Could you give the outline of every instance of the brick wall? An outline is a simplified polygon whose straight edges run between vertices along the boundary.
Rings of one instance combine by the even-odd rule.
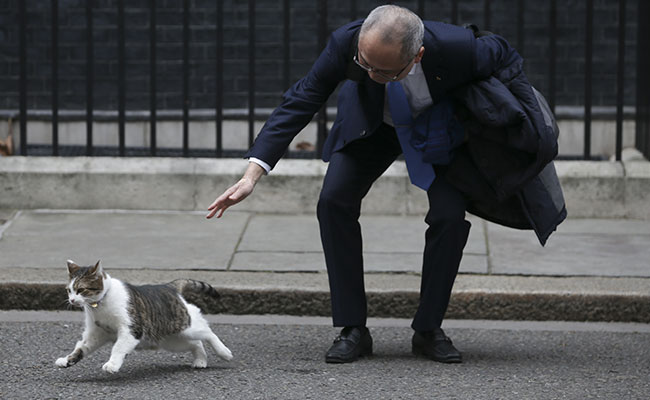
[[[548,91],[549,47],[548,43],[549,9],[548,1],[526,1],[523,47],[517,40],[517,0],[492,0],[489,29],[507,38],[526,58],[525,69],[532,83],[543,91]],[[85,109],[85,93],[86,25],[84,0],[59,0],[59,109]],[[557,59],[556,105],[579,105],[583,103],[584,40],[585,0],[557,1]],[[282,58],[283,48],[283,0],[258,0],[256,12],[256,107],[274,107],[285,89]],[[216,31],[216,2],[212,0],[190,0],[190,108],[208,109],[215,107]],[[162,110],[182,108],[182,0],[158,0],[156,8],[157,28],[157,107]],[[226,108],[248,107],[248,1],[224,0],[224,99]],[[28,108],[49,109],[51,102],[51,1],[27,0],[27,16]],[[149,109],[149,0],[130,0],[126,2],[126,60],[127,110]],[[117,108],[117,0],[94,0],[95,109]],[[618,6],[616,1],[595,0],[594,22],[594,76],[593,105],[615,105]],[[18,109],[19,39],[18,0],[0,0],[0,90],[4,95],[0,100],[0,109]],[[318,27],[317,0],[291,0],[290,48],[291,52],[290,82],[294,82],[306,73],[318,53],[317,42]],[[635,98],[637,10],[638,0],[627,0],[625,104],[633,106]],[[370,9],[384,2],[361,0],[328,0],[327,23],[329,32],[352,19],[356,2],[356,18],[364,17]],[[472,22],[484,25],[484,0],[459,0],[458,23]],[[451,22],[451,1],[424,1],[424,18]],[[418,1],[399,1],[395,3],[417,10]]]

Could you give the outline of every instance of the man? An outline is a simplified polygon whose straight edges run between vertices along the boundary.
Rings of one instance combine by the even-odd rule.
[[[372,338],[366,326],[367,308],[364,288],[361,234],[358,221],[362,199],[375,181],[403,152],[411,181],[426,191],[429,201],[419,305],[413,321],[412,349],[414,353],[445,363],[461,363],[462,356],[441,328],[470,227],[465,218],[466,210],[500,223],[519,228],[535,228],[542,244],[566,215],[561,195],[550,198],[537,175],[543,170],[555,177],[551,162],[557,151],[556,137],[544,119],[532,89],[521,72],[520,58],[504,39],[495,35],[476,38],[471,30],[436,22],[422,22],[417,15],[402,7],[388,5],[375,8],[365,20],[350,23],[334,31],[327,46],[306,76],[297,82],[284,96],[284,100],[267,121],[247,155],[250,165],[241,180],[227,190],[210,205],[207,218],[220,217],[227,208],[249,196],[261,176],[269,172],[282,156],[293,138],[312,118],[339,84],[344,81],[339,94],[337,117],[323,148],[323,161],[330,161],[318,203],[317,212],[329,279],[334,326],[343,328],[326,354],[326,362],[344,363],[372,353]],[[479,96],[473,96],[484,87],[473,83],[480,81],[493,88]],[[500,121],[500,114],[514,115],[517,121]],[[500,81],[524,83],[509,89]],[[493,121],[485,130],[478,122]],[[487,115],[485,110],[496,110],[496,115]],[[495,104],[484,104],[493,95]],[[490,154],[483,154],[481,148],[490,148]],[[507,133],[497,130],[507,126]]]

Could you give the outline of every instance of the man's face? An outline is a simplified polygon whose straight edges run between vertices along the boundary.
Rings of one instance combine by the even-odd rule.
[[[372,69],[368,73],[371,79],[381,84],[391,81],[393,77],[397,76],[396,80],[400,80],[404,78],[412,68],[413,64],[420,62],[424,50],[423,46],[420,50],[417,55],[406,64],[400,54],[402,45],[394,43],[388,44],[382,42],[378,36],[372,32],[369,32],[359,39],[357,59],[359,63],[364,67]]]

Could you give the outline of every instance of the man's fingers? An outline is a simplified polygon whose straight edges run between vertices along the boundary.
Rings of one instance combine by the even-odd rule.
[[[232,204],[221,204],[221,205],[212,209],[206,216],[206,218],[210,219],[218,213],[217,218],[220,218],[223,214],[223,212]]]
[[[216,199],[208,208],[209,211],[213,210],[217,205],[218,201],[218,199]]]
[[[214,201],[208,208],[209,211],[217,211],[222,207],[224,202],[228,199],[229,199],[232,194],[238,189],[238,185],[236,184],[229,188]]]
[[[216,215],[218,219],[222,216],[226,209],[230,207],[230,206],[239,202],[248,196],[252,192],[252,187],[247,186],[242,178],[242,180],[228,189],[211,204],[208,208],[209,212],[205,217],[209,219]]]

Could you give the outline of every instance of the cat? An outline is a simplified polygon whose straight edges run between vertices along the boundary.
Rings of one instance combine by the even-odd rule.
[[[55,364],[62,368],[70,367],[100,347],[110,342],[114,343],[109,360],[101,367],[105,372],[114,373],[119,371],[126,355],[136,349],[155,349],[159,347],[175,352],[192,351],[194,358],[192,366],[196,368],[207,368],[207,355],[203,345],[203,341],[210,345],[222,359],[230,361],[233,357],[232,353],[212,331],[198,307],[185,301],[181,294],[183,290],[214,297],[218,296],[216,290],[206,283],[192,280],[176,280],[167,284],[135,286],[111,277],[104,271],[99,261],[93,266],[79,266],[74,261],[68,260],[69,283],[66,287],[69,305],[83,307],[85,315],[85,328],[81,339],[70,354],[56,360]]]

